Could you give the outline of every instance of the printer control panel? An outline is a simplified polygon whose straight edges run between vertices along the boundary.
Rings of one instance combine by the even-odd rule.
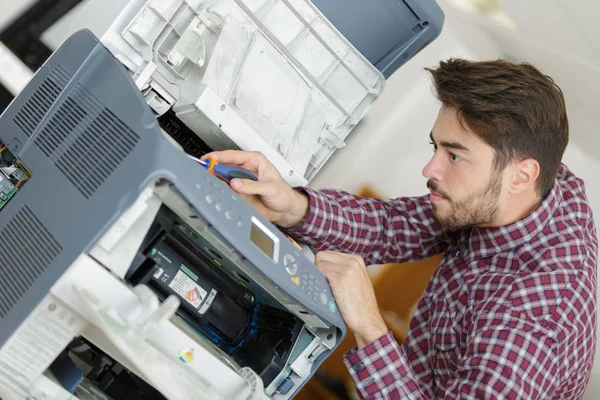
[[[337,326],[342,319],[326,279],[309,259],[302,253],[299,245],[257,214],[255,210],[226,184],[209,173],[203,168],[198,168],[202,178],[197,180],[196,186],[201,192],[202,207],[207,209],[202,214],[231,242],[266,276],[300,303],[306,303],[307,297],[311,303],[312,310],[325,320]]]

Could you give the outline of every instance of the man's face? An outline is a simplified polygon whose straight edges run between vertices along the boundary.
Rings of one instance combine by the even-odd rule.
[[[434,149],[433,157],[423,170],[423,174],[428,180],[427,184],[430,191],[430,198],[435,218],[445,229],[456,229],[474,226],[492,225],[498,218],[501,208],[503,181],[503,171],[495,171],[493,167],[495,153],[493,149],[474,134],[461,126],[455,110],[442,107],[431,133],[431,138]]]

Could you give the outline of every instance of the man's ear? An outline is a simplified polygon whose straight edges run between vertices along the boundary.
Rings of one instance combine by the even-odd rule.
[[[534,187],[540,172],[540,166],[537,160],[530,158],[526,158],[515,164],[513,171],[514,171],[510,186],[510,190],[511,194],[519,194],[524,192],[530,188]]]

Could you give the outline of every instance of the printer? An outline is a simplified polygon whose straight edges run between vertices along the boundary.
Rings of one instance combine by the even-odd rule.
[[[347,331],[326,280],[313,264],[312,254],[281,232],[226,185],[193,159],[217,149],[257,150],[267,155],[291,185],[307,185],[368,111],[385,86],[385,78],[438,35],[444,18],[434,1],[349,1],[339,19],[334,2],[299,0],[91,0],[72,26],[68,36],[0,117],[0,281],[0,399],[289,399],[295,395],[342,340]],[[362,19],[396,24],[393,38],[372,25],[356,30]]]

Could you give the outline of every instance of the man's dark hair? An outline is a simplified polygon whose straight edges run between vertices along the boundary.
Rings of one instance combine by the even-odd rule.
[[[476,62],[459,59],[451,59],[441,63],[437,69],[426,69],[432,74],[438,98],[444,106],[455,109],[458,113],[460,123],[465,124],[479,137],[494,149],[496,153],[494,167],[498,170],[504,169],[510,162],[524,158],[532,158],[538,161],[540,168],[540,174],[536,183],[538,194],[543,198],[551,191],[568,141],[568,121],[563,93],[553,80],[528,63],[516,64],[503,60]]]

